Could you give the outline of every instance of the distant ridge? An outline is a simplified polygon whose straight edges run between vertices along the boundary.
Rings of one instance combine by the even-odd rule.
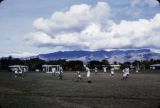
[[[77,51],[60,51],[52,53],[44,54],[40,54],[36,56],[29,58],[37,58],[37,57],[41,59],[49,61],[52,60],[66,59],[67,60],[78,60],[85,61],[96,60],[100,61],[105,59],[111,62],[117,61],[118,62],[122,62],[122,63],[127,61],[131,62],[137,60],[149,60],[153,59],[155,60],[160,59],[160,53],[157,53],[153,52],[149,49],[140,49],[136,50],[120,50],[104,51],[105,50],[97,51],[81,51],[83,50]]]

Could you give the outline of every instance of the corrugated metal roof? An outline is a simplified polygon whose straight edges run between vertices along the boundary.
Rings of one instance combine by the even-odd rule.
[[[153,64],[149,66],[153,67],[158,66],[160,67],[160,64]]]
[[[29,66],[19,65],[9,65],[11,66],[7,66],[11,68],[22,67],[26,67],[27,68]]]

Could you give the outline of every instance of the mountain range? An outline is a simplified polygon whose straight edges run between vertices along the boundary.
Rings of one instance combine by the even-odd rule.
[[[160,58],[160,53],[157,53],[153,52],[149,49],[140,49],[136,50],[120,50],[104,51],[105,50],[97,51],[60,51],[52,53],[44,54],[40,54],[36,56],[33,56],[47,61],[54,60],[64,59],[69,60],[78,60],[85,61],[96,60],[100,61],[105,59],[112,63],[114,61],[123,63],[124,62],[131,62],[137,60],[152,60],[150,59],[159,60]]]

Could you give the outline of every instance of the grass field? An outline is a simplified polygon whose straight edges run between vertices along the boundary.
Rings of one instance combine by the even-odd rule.
[[[2,108],[160,108],[160,72],[158,73],[151,72],[145,73],[131,74],[127,80],[121,80],[123,76],[119,73],[116,73],[114,77],[111,78],[107,72],[107,74],[103,73],[98,73],[96,76],[92,73],[92,83],[87,83],[87,79],[83,77],[83,81],[75,82],[71,80],[75,75],[71,72],[65,72],[63,75],[63,80],[60,80],[56,77],[51,76],[51,74],[41,73],[25,73],[23,80],[19,78],[15,79],[14,77],[14,73],[4,72],[0,72],[0,104]]]

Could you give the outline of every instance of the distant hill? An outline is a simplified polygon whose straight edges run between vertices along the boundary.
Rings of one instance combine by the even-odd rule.
[[[109,62],[113,62],[115,61],[124,63],[123,62],[129,61],[129,62],[137,60],[148,60],[153,59],[155,60],[160,59],[160,53],[156,53],[151,51],[152,50],[146,49],[141,49],[137,50],[120,50],[104,51],[105,50],[99,51],[63,51],[63,52],[61,51],[52,53],[44,54],[40,54],[36,56],[33,57],[37,57],[41,59],[49,61],[52,60],[64,59],[69,60],[79,60],[84,61],[97,60],[99,61],[105,59],[109,61]],[[33,58],[32,56],[31,58]]]

